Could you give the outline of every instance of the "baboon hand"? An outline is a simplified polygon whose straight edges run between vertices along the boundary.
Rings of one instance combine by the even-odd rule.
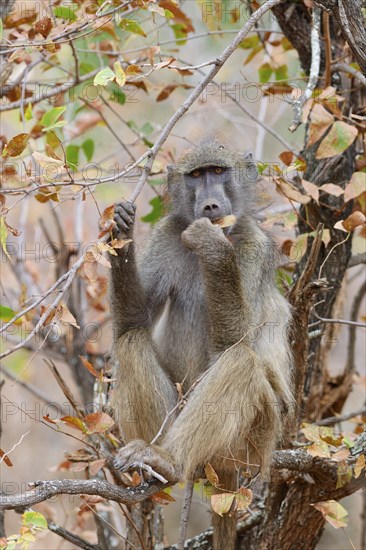
[[[189,226],[186,230],[182,232],[181,238],[184,245],[185,246],[190,249],[198,252],[200,249],[204,252],[207,246],[212,247],[212,244],[218,243],[223,243],[226,245],[230,245],[226,238],[223,231],[218,225],[214,225],[208,218],[204,217],[196,220],[192,223]]]
[[[171,482],[175,482],[179,481],[178,470],[170,454],[159,446],[149,444],[142,440],[134,440],[119,450],[114,462],[114,467],[119,470],[123,471],[134,470],[139,470],[146,473],[149,478],[154,478],[164,483]]]
[[[136,207],[131,203],[127,201],[122,201],[115,205],[114,212],[114,219],[116,226],[114,229],[114,237],[118,239],[130,238],[132,237],[133,229],[135,218],[135,213]]]

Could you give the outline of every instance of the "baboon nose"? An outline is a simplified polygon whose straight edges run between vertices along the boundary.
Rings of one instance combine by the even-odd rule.
[[[210,219],[216,219],[220,217],[221,215],[221,209],[219,205],[213,202],[210,202],[205,205],[203,209],[203,215],[204,217],[208,217]]]

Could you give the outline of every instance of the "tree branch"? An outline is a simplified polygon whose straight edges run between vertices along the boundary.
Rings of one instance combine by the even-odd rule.
[[[314,3],[332,14],[336,19],[338,24],[345,39],[349,45],[358,62],[363,73],[366,74],[366,52],[365,48],[366,40],[366,31],[364,25],[364,19],[362,11],[362,2],[355,0],[318,0]]]

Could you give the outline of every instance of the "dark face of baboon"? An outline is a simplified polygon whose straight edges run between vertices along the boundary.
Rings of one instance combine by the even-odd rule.
[[[242,154],[216,141],[202,141],[195,149],[186,155],[175,165],[168,166],[168,187],[171,198],[173,211],[177,212],[179,216],[189,223],[201,217],[206,217],[213,221],[231,214],[238,216],[251,210],[255,184],[257,180],[257,170],[250,154]]]
[[[220,166],[208,166],[196,168],[188,174],[184,174],[184,182],[192,196],[194,218],[206,217],[213,221],[221,218],[232,213],[232,209],[231,202],[227,193],[229,187],[232,183],[232,177],[230,173],[231,169]]]

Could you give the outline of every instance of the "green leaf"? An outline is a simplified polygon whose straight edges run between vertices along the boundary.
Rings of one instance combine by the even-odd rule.
[[[31,103],[28,103],[27,110],[26,108],[25,115],[25,120],[29,121],[30,120],[33,118],[32,105]]]
[[[48,526],[47,521],[44,516],[40,513],[33,511],[28,511],[22,514],[22,521],[23,525],[25,525],[29,527],[33,526],[39,529],[47,529]]]
[[[124,71],[119,61],[116,61],[113,66],[115,73],[116,77],[116,81],[119,86],[123,87],[126,82],[126,76]]]
[[[149,203],[152,207],[152,211],[148,214],[146,216],[140,217],[143,222],[154,224],[155,223],[162,217],[164,208],[163,202],[161,197],[157,196],[150,200]]]
[[[4,252],[9,259],[10,259],[9,253],[8,253],[7,249],[6,242],[8,231],[6,226],[5,221],[3,216],[0,216],[0,244]]]
[[[116,78],[116,75],[108,66],[97,73],[94,78],[94,86],[100,85],[102,86],[106,86],[112,81]]]
[[[72,21],[76,21],[77,17],[75,13],[75,4],[70,5],[72,6],[59,6],[55,7],[53,11],[55,16],[61,19]]]
[[[150,135],[154,130],[154,129],[153,125],[149,122],[146,122],[141,128],[141,132],[146,136]]]
[[[50,129],[51,127],[55,127],[56,122],[60,117],[66,110],[67,106],[62,106],[60,107],[56,107],[51,109],[44,114],[41,120],[41,124],[45,127],[46,130]],[[65,123],[67,122],[65,121],[59,121]]]
[[[275,78],[277,81],[279,80],[283,81],[288,79],[288,68],[286,64],[283,64],[275,69]]]
[[[269,63],[265,63],[260,66],[260,67],[258,71],[259,75],[260,83],[267,83],[269,80],[273,71],[271,66]]]
[[[173,30],[177,43],[178,43],[182,45],[186,44],[187,32],[185,25],[184,25],[180,23],[176,23],[171,25],[171,29]]]
[[[68,163],[68,164],[72,165],[73,168],[76,168],[78,164],[79,154],[80,147],[76,145],[71,144],[67,146],[66,151],[66,159]]]
[[[164,9],[165,15],[166,18],[169,19],[174,18],[174,14],[168,9]]]
[[[94,153],[94,141],[91,139],[86,139],[81,146],[85,155],[86,159],[90,162],[92,158]]]
[[[3,36],[3,22],[1,18],[0,20],[0,41],[2,40]]]
[[[6,306],[0,304],[0,320],[7,322],[11,320],[16,314],[17,313],[10,308]]]
[[[256,35],[249,36],[244,39],[239,45],[239,48],[246,49],[251,49],[258,45],[260,41],[258,35],[254,34]]]
[[[126,100],[126,96],[124,92],[121,89],[119,85],[115,82],[110,82],[107,89],[111,92],[109,99],[116,102],[121,104],[122,105],[124,104]]]
[[[127,19],[123,19],[119,24],[119,27],[123,30],[136,34],[146,37],[146,33],[145,32],[139,24],[135,21]]]

